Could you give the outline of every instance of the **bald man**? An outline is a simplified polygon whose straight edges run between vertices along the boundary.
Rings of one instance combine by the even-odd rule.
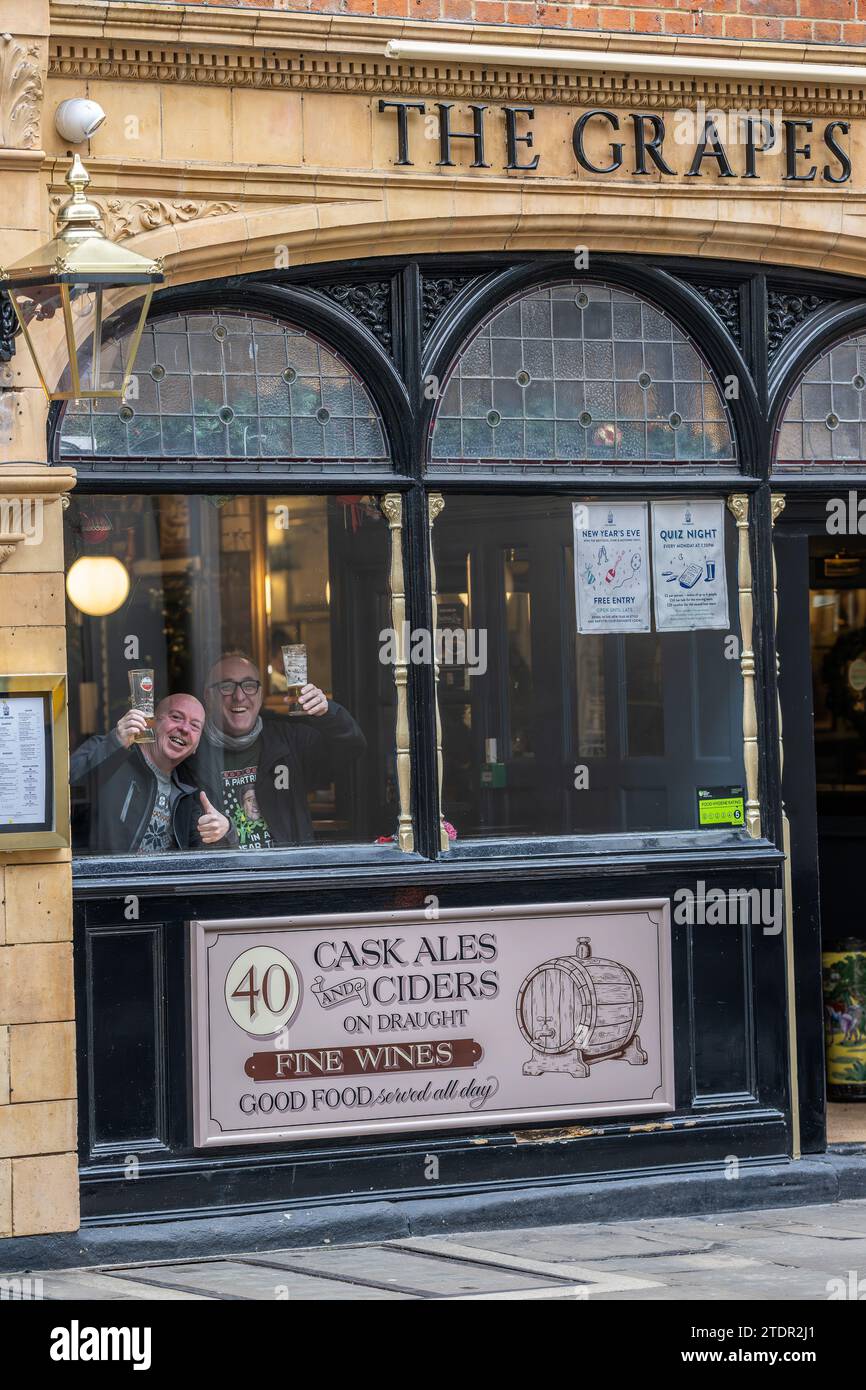
[[[87,740],[71,757],[71,785],[85,787],[89,790],[90,820],[87,848],[94,853],[149,853],[229,846],[238,843],[227,818],[209,802],[207,795],[179,775],[179,768],[197,749],[205,721],[205,710],[193,695],[181,693],[161,699],[154,714],[154,743],[136,744],[135,737],[147,728],[143,713],[133,709],[124,714],[110,733]]]

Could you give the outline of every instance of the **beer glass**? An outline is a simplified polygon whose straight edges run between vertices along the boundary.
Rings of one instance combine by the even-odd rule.
[[[153,728],[155,720],[155,705],[154,696],[155,686],[153,669],[143,668],[129,671],[130,697],[130,707],[144,714],[147,722],[147,729],[134,737],[133,742],[139,744],[148,744],[156,742]]]
[[[281,647],[289,701],[288,715],[303,715],[303,710],[300,704],[300,690],[308,683],[307,660],[307,650],[305,644],[286,644]]]

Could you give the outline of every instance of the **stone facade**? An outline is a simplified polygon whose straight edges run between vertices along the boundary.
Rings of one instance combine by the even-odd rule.
[[[68,850],[0,854],[2,901],[0,908],[0,1237],[77,1229],[76,1111],[70,855]],[[48,469],[45,462],[47,404],[27,353],[19,349],[0,372],[0,499],[33,499],[43,507],[43,539],[39,545],[18,544],[0,565],[0,670],[1,674],[63,673],[66,665],[62,519],[62,496],[75,482],[71,469]],[[3,262],[13,261],[48,235],[49,213],[44,184],[43,126],[48,55],[49,11],[47,0],[0,2],[0,171],[4,192],[0,217]]]
[[[866,43],[866,0],[726,0],[597,6],[460,0],[310,0],[309,8],[151,4],[141,0],[0,0],[0,141],[2,261],[11,262],[49,235],[51,215],[65,191],[68,150],[54,129],[53,112],[64,97],[87,95],[101,102],[109,118],[83,152],[112,235],[149,256],[165,256],[168,282],[176,284],[270,268],[402,252],[573,249],[693,255],[860,273],[866,260],[866,90],[751,83],[744,99],[741,83],[673,75],[564,74],[543,63],[532,69],[385,60],[385,41],[398,36],[530,46],[563,42],[559,29],[580,30],[582,47],[619,48],[701,57],[718,53],[713,36],[739,40],[734,57],[851,63],[851,46]],[[70,854],[59,851],[0,856],[0,1237],[76,1229],[77,1206]],[[766,156],[760,179],[723,179],[718,169],[685,179],[688,143],[670,145],[673,177],[653,168],[638,178],[626,164],[604,176],[577,169],[571,142],[573,124],[589,106],[606,106],[628,127],[633,111],[663,112],[670,123],[699,106],[744,105],[788,118],[852,122],[842,141],[854,169],[849,182],[785,182],[781,153]],[[5,673],[65,670],[61,497],[75,482],[71,470],[46,467],[46,405],[21,341],[0,379],[0,440],[4,467],[1,494],[36,495],[45,499],[45,543],[17,550],[0,569],[0,670]],[[485,103],[490,168],[472,168],[470,141],[460,141],[453,167],[439,166],[436,102],[454,102],[455,129],[467,130],[468,102]],[[532,105],[537,170],[506,169],[504,106]],[[397,100],[427,103],[412,119],[412,165],[398,165],[394,113],[378,103]],[[602,163],[611,132],[595,131],[588,149]]]

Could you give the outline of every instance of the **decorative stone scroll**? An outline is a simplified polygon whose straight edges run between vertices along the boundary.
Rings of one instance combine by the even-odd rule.
[[[31,40],[14,38],[10,33],[1,33],[0,38],[0,148],[29,149],[38,147],[40,138],[40,115],[44,92],[40,68],[40,46]]]

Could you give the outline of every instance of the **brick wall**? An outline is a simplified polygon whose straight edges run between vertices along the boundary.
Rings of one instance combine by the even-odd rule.
[[[866,0],[625,0],[621,3],[597,4],[548,3],[544,0],[291,0],[220,0],[220,5],[337,14],[373,15],[382,17],[487,24],[541,25],[573,30],[697,36],[729,39],[853,45],[866,45]],[[210,0],[186,0],[190,3],[208,4]]]

